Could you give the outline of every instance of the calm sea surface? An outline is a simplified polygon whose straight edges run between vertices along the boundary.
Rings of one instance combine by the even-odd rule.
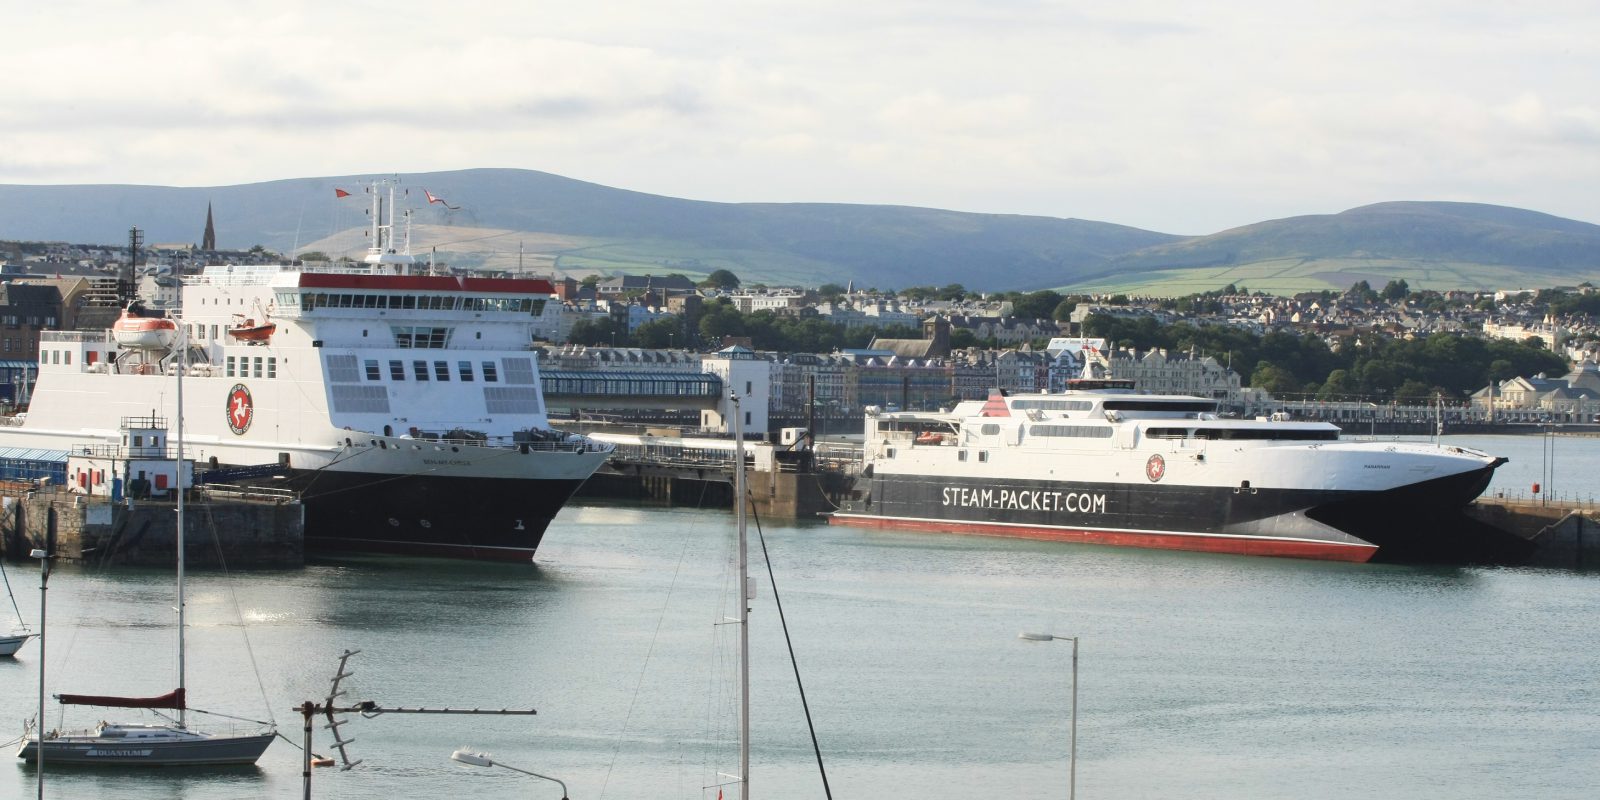
[[[1081,636],[1078,791],[1083,798],[1595,798],[1600,777],[1600,572],[1353,565],[777,524],[764,531],[836,798],[1066,797],[1071,644],[1018,641],[1021,630]],[[358,648],[349,696],[390,706],[537,707],[538,717],[356,716],[345,729],[360,767],[315,771],[318,798],[559,797],[556,786],[500,769],[469,768],[447,760],[452,749],[469,745],[511,765],[565,779],[574,798],[716,798],[717,772],[734,772],[735,627],[730,626],[732,523],[727,512],[589,505],[570,507],[554,522],[533,567],[376,558],[323,563],[292,571],[192,575],[190,689],[194,705],[256,719],[271,715],[296,743],[302,730],[290,707],[325,694],[340,651]],[[171,576],[154,571],[59,569],[50,583],[50,691],[160,693],[172,688]],[[753,797],[823,798],[764,569],[753,611]],[[280,740],[254,770],[205,773],[49,771],[49,797],[298,798],[300,751]],[[29,645],[14,662],[0,662],[0,732],[14,737],[36,704],[38,645]],[[1549,443],[1536,436],[1451,439],[1513,457],[1495,486],[1523,491],[1541,477]],[[1600,439],[1555,440],[1558,493],[1587,495],[1600,487]],[[37,570],[7,566],[25,616],[38,619]],[[0,763],[0,797],[33,797],[34,770]],[[132,715],[88,707],[67,713],[67,726]],[[319,724],[316,747],[327,753],[329,737]]]

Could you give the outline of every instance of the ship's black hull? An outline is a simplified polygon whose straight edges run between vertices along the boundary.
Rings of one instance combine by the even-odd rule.
[[[862,481],[863,497],[833,516],[832,522],[851,525],[1066,540],[1141,547],[1357,561],[1386,560],[1449,562],[1485,560],[1485,553],[1515,550],[1514,536],[1469,522],[1460,511],[1487,485],[1493,466],[1455,476],[1423,482],[1389,492],[1363,492],[1122,483],[1068,483],[1045,480],[966,480],[942,477],[880,473]]]
[[[301,492],[305,510],[305,545],[308,552],[372,552],[518,562],[531,560],[550,521],[583,482],[575,480],[499,479],[410,476],[324,470],[295,472],[291,477],[291,486]]]

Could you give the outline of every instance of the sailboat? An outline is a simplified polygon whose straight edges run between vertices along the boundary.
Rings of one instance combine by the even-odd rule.
[[[0,635],[0,657],[11,657],[35,635],[28,629],[16,604],[14,594],[9,583],[9,577],[5,574],[3,564],[0,564],[0,577],[3,577],[6,588],[18,620],[17,626],[8,635]]]
[[[41,754],[48,764],[136,765],[149,766],[210,766],[254,764],[277,735],[275,729],[242,735],[207,733],[190,728],[187,722],[184,633],[185,629],[184,579],[185,575],[185,500],[182,378],[187,366],[187,343],[180,325],[176,397],[178,407],[176,437],[178,476],[176,496],[176,581],[178,624],[177,686],[172,692],[154,697],[130,697],[64,694],[56,696],[61,704],[176,711],[166,724],[120,723],[101,722],[93,729],[77,732],[53,732],[41,735],[45,722],[40,718],[36,732],[25,737],[17,756],[27,762],[37,761]]]

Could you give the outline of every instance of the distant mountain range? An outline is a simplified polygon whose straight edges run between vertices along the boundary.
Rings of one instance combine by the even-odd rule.
[[[1413,289],[1551,285],[1600,278],[1600,226],[1507,207],[1445,202],[1387,202],[1335,214],[1273,220],[1200,237],[1184,237],[1102,222],[1032,216],[965,213],[912,207],[834,204],[718,203],[648,195],[527,170],[476,169],[402,176],[414,214],[413,250],[458,265],[576,274],[677,272],[696,277],[726,267],[749,283],[844,283],[885,288],[958,283],[977,290],[1090,288],[1176,294],[1235,284],[1276,291],[1347,287],[1356,280],[1406,279]],[[141,227],[148,243],[199,243],[208,203],[213,209],[220,248],[244,249],[257,244],[282,252],[317,250],[337,256],[364,252],[369,201],[361,190],[371,176],[341,176],[198,188],[115,185],[36,186],[0,185],[0,238],[112,244],[126,241],[128,227]],[[423,189],[459,208],[427,203]]]

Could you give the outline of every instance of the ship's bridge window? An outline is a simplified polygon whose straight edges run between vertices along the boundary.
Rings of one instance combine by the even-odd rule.
[[[441,382],[446,382],[451,379],[447,361],[434,361],[434,366],[436,379]]]
[[[473,367],[471,361],[459,361],[457,365],[458,369],[459,379],[464,382],[472,382],[474,379]]]
[[[484,378],[484,382],[491,383],[498,382],[496,363],[493,361],[482,361],[481,365]]]
[[[980,435],[990,436],[997,435],[1000,433],[1000,426],[997,424],[984,424],[980,426]]]
[[[1329,441],[1338,439],[1339,430],[1274,429],[1270,428],[1198,428],[1194,431],[1195,438],[1213,440],[1269,440],[1292,441]]]
[[[425,382],[429,380],[428,369],[428,362],[420,360],[412,362],[414,379],[420,382]]]
[[[1066,425],[1035,425],[1030,427],[1029,431],[1032,436],[1039,437],[1096,438],[1109,438],[1113,436],[1113,430],[1110,426]]]
[[[381,371],[379,362],[374,359],[368,359],[363,362],[367,381],[377,381],[381,380]]]
[[[398,360],[389,360],[390,378],[396,381],[405,381],[405,374],[403,362]]]

